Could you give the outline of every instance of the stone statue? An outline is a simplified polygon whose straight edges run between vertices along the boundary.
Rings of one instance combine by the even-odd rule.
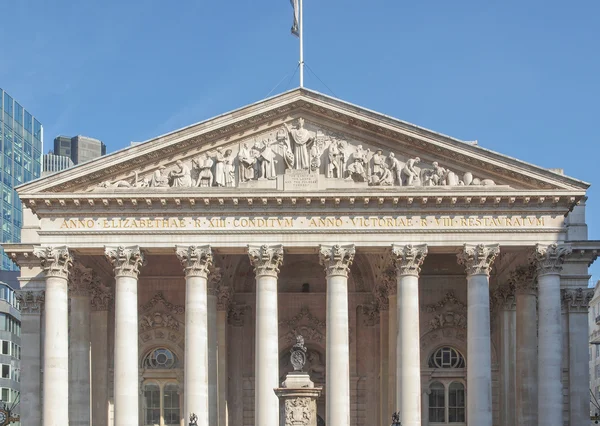
[[[404,167],[404,163],[399,160],[396,158],[394,153],[393,152],[388,155],[388,160],[390,164],[390,169],[394,174],[395,178],[398,183],[399,186],[402,186],[402,170]]]
[[[420,176],[415,166],[420,162],[420,158],[416,156],[416,158],[408,160],[402,170],[403,177],[406,177],[406,183],[408,187],[414,184],[416,179]]]
[[[290,353],[291,351],[290,361],[293,367],[295,372],[302,372],[306,361],[306,355],[307,349],[304,343],[304,339],[302,335],[296,334],[296,344],[291,348]]]
[[[345,160],[344,145],[342,142],[332,141],[328,149],[328,155],[327,178],[344,178]]]
[[[255,179],[255,169],[257,161],[256,155],[256,151],[252,150],[248,147],[247,143],[243,143],[240,148],[238,155],[240,182],[246,182]]]
[[[181,160],[177,160],[176,165],[179,170],[175,170],[171,171],[169,175],[169,180],[172,182],[171,187],[192,187],[191,173],[189,167],[182,162]]]
[[[285,124],[284,125],[293,143],[292,151],[294,156],[294,169],[310,169],[311,164],[309,152],[309,146],[314,142],[315,134],[312,132],[304,128],[304,119],[299,117],[297,128],[291,128],[289,125]]]
[[[307,370],[310,375],[312,379],[318,382],[325,382],[325,367],[321,361],[319,353],[312,350],[308,352],[308,358],[309,366]]]
[[[348,173],[347,180],[352,180],[356,182],[367,182],[367,174],[362,162],[359,158],[355,156],[353,160],[355,161],[349,165],[347,169],[347,175]]]
[[[213,177],[212,168],[214,161],[208,157],[206,153],[202,153],[196,160],[192,160],[192,164],[198,171],[198,177],[195,184],[196,187],[211,187],[213,184]]]
[[[255,143],[254,147],[259,153],[258,159],[259,171],[259,179],[265,179],[272,180],[276,178],[276,174],[275,165],[276,164],[275,153],[271,148],[269,142],[265,140],[261,143],[257,142]]]
[[[232,150],[230,149],[226,150],[225,154],[220,146],[217,150],[216,158],[215,175],[215,182],[217,186],[224,187],[233,187],[234,185],[235,170],[233,165]]]
[[[150,187],[169,187],[169,181],[168,177],[163,175],[163,170],[165,170],[165,166],[161,166],[156,170],[155,170],[150,181]]]

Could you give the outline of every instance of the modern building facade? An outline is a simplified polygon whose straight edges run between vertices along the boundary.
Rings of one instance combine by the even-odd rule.
[[[22,420],[29,426],[78,424],[100,426],[184,426],[195,412],[199,425],[279,426],[280,407],[275,391],[291,369],[289,353],[301,334],[307,350],[305,370],[323,391],[316,404],[320,425],[387,426],[396,410],[403,426],[441,425],[500,426],[578,426],[589,423],[588,315],[588,267],[597,257],[600,241],[588,241],[585,214],[587,183],[306,89],[297,89],[18,187],[28,229],[21,242],[4,248],[21,267],[22,347]]]
[[[52,153],[48,153],[43,155],[43,172],[42,172],[44,176],[53,173],[72,167],[74,164],[69,156],[61,155],[56,155]]]
[[[42,164],[42,152],[43,130],[41,123],[6,92],[0,89],[0,138],[2,155],[1,180],[0,184],[2,193],[2,235],[1,239],[3,243],[19,242],[22,224],[22,209],[20,201],[14,187],[41,176]],[[1,250],[2,258],[1,269],[6,270],[15,270],[16,266]]]
[[[79,164],[93,159],[106,154],[106,145],[101,141],[97,139],[85,136],[78,135],[70,138],[65,136],[59,136],[54,139],[54,155],[71,157],[73,164]]]
[[[19,305],[15,291],[6,283],[0,281],[0,401],[10,407],[15,406],[15,415],[20,412],[18,404],[20,391],[21,355],[21,329]]]

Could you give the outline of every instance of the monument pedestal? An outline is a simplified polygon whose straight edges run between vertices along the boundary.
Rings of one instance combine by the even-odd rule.
[[[316,401],[321,394],[322,388],[315,388],[313,383],[307,373],[299,372],[292,372],[287,375],[282,388],[273,389],[280,400],[280,426],[317,426],[317,406]]]

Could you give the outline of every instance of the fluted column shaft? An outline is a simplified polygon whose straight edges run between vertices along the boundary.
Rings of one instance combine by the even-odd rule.
[[[468,308],[467,321],[468,326],[467,333],[467,417],[469,424],[480,426],[492,426],[491,364],[489,273],[493,262],[499,251],[498,245],[482,245],[473,246],[465,244],[457,260],[466,267]]]
[[[326,424],[350,426],[350,385],[349,352],[348,277],[349,268],[354,259],[355,249],[354,245],[338,246],[320,246],[320,262],[325,267],[327,283],[326,318],[326,382],[327,386],[326,399]]]
[[[213,261],[211,246],[176,246],[176,253],[184,268],[186,281],[185,316],[184,406],[184,418],[189,419],[192,413],[198,416],[197,422],[199,426],[213,425],[209,422],[208,336],[208,274]]]
[[[397,275],[397,332],[396,349],[397,358],[396,367],[396,375],[397,397],[396,408],[400,414],[400,420],[403,425],[410,426],[421,426],[421,377],[420,354],[419,309],[419,278],[420,268],[427,254],[427,245],[414,246],[410,245],[403,246],[392,245],[392,258],[395,264]]]
[[[91,391],[90,362],[90,302],[89,287],[92,277],[92,270],[76,263],[70,273],[69,280],[70,314],[69,321],[70,325],[69,354],[69,414],[70,426],[89,426],[91,421],[91,412],[90,395]]]
[[[561,426],[563,422],[562,417],[562,409],[563,401],[561,376],[562,372],[562,337],[561,312],[560,274],[565,256],[570,253],[570,248],[554,244],[547,247],[537,245],[534,254],[535,260],[537,261],[539,322],[538,365],[539,370],[538,379],[538,426]]]
[[[68,331],[68,278],[69,270],[72,264],[72,260],[67,247],[48,247],[35,249],[34,254],[41,259],[46,279],[44,319],[45,323],[44,356],[43,363],[44,378],[43,395],[43,412],[42,421],[44,426],[63,426],[69,424],[69,388]]]
[[[105,254],[114,267],[115,279],[115,321],[114,344],[114,426],[139,426],[139,408],[138,339],[138,296],[137,292],[139,269],[144,264],[144,257],[138,246],[129,247],[105,247]]]
[[[92,293],[91,304],[92,308],[91,317],[91,352],[92,374],[92,422],[93,426],[108,426],[108,384],[109,380],[108,359],[108,314],[109,304],[112,297],[110,293],[109,287],[97,281],[96,285],[92,284]]]
[[[248,246],[248,252],[250,260],[255,269],[256,279],[256,314],[255,349],[255,425],[279,426],[279,400],[273,389],[278,387],[279,377],[278,321],[278,308],[277,279],[280,267],[283,261],[283,247],[279,245],[270,246],[265,245],[261,246]]]
[[[516,353],[516,375],[517,379],[516,390],[516,426],[524,426],[537,425],[537,372],[538,368],[537,361],[537,303],[536,299],[537,289],[535,282],[535,271],[530,268],[519,268],[513,275],[513,280],[516,285],[516,320],[517,324],[516,331],[517,344]]]

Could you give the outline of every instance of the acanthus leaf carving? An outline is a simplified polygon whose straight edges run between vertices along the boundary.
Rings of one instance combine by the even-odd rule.
[[[212,250],[210,245],[200,246],[178,246],[176,248],[176,254],[181,263],[184,268],[184,271],[187,277],[197,276],[207,278],[210,270],[213,264],[213,257]]]
[[[169,313],[178,315],[182,315],[185,311],[185,307],[182,305],[177,305],[170,302],[165,298],[162,292],[157,292],[147,303],[140,307],[140,312],[148,312],[153,308],[160,303],[163,306],[167,309]]]
[[[80,262],[75,262],[72,268],[68,278],[69,284],[69,294],[76,296],[89,296],[90,292],[90,285],[92,280],[93,274],[93,270],[84,266]]]
[[[47,277],[59,277],[67,280],[70,269],[72,266],[73,260],[66,246],[60,246],[56,247],[50,246],[45,247],[34,247],[34,255],[41,259],[41,265]]]
[[[521,266],[517,268],[511,272],[511,280],[514,284],[516,289],[516,294],[528,294],[537,295],[536,270],[535,264],[530,264],[525,266]]]
[[[17,300],[19,301],[20,311],[22,315],[27,314],[41,314],[44,303],[45,297],[45,292],[42,290],[17,290],[16,293]]]
[[[235,327],[243,327],[245,322],[245,317],[246,313],[249,308],[246,304],[239,304],[232,301],[229,305],[228,315],[227,319],[229,324]]]
[[[420,272],[422,264],[428,252],[426,244],[418,245],[399,245],[393,244],[391,251],[392,257],[396,270],[399,275],[409,275],[418,276]]]
[[[283,245],[248,245],[248,253],[250,261],[254,268],[257,277],[265,275],[277,277],[279,273],[279,269],[283,262]]]
[[[91,281],[90,286],[90,292],[91,306],[93,310],[100,311],[108,310],[113,300],[113,294],[112,290],[110,286],[104,283],[105,282],[96,275],[94,275]]]
[[[339,275],[347,277],[350,267],[353,262],[355,254],[355,247],[353,244],[349,245],[337,245],[321,245],[319,248],[319,256],[320,262],[325,268],[326,276],[332,276]]]
[[[426,305],[421,307],[421,311],[432,314],[428,324],[429,331],[445,328],[450,328],[467,329],[467,305],[456,298],[453,291],[448,291],[442,300],[434,304]]]
[[[105,255],[112,264],[114,269],[115,277],[124,276],[137,278],[139,274],[139,270],[145,263],[144,253],[140,250],[139,246],[131,246],[127,247],[121,246],[116,247],[105,247]]]
[[[465,266],[467,275],[474,275],[483,274],[489,276],[493,262],[499,253],[499,244],[480,244],[474,245],[464,244],[463,249],[457,254],[458,263]]]
[[[581,313],[588,314],[589,304],[594,294],[594,290],[586,288],[587,289],[581,288],[567,289],[561,289],[562,300],[565,306],[569,312],[577,313]]]
[[[565,258],[573,252],[571,246],[563,244],[550,244],[548,247],[540,244],[536,244],[532,257],[532,261],[536,264],[538,276],[549,274],[559,274],[562,270],[562,266]]]
[[[506,284],[502,285],[495,289],[491,296],[491,303],[492,309],[509,310],[516,310],[516,299],[515,295],[516,291],[516,285],[511,281]]]

